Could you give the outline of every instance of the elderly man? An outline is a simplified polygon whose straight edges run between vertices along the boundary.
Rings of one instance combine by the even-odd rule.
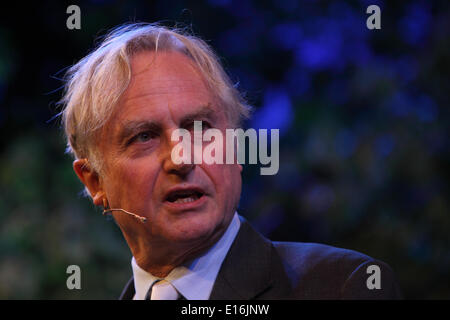
[[[95,205],[102,206],[105,213],[111,213],[120,228],[131,251],[133,276],[122,293],[121,299],[298,299],[397,298],[399,294],[391,269],[385,264],[357,252],[316,244],[271,242],[254,230],[245,219],[236,212],[241,192],[241,165],[237,163],[179,163],[174,161],[172,151],[177,142],[172,140],[172,133],[180,128],[192,132],[195,121],[200,121],[204,127],[217,129],[224,133],[226,129],[237,128],[249,114],[249,108],[229,79],[212,51],[202,40],[177,30],[146,24],[135,24],[113,30],[99,47],[70,69],[64,97],[63,121],[70,151],[75,155],[74,171],[85,186]]]

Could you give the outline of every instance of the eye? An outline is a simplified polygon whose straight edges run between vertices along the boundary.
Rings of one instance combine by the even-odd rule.
[[[202,121],[202,127],[208,129],[212,128],[211,124],[210,123],[206,121]]]
[[[207,129],[212,128],[211,124],[207,121],[202,120],[201,123],[202,121],[202,130],[206,130]],[[192,121],[187,124],[185,128],[189,130],[194,130],[194,121]],[[199,121],[201,120],[197,120],[195,121]]]
[[[133,137],[130,142],[131,143],[136,142],[141,143],[146,142],[154,138],[155,136],[155,134],[149,131],[143,131],[145,132],[141,132]]]

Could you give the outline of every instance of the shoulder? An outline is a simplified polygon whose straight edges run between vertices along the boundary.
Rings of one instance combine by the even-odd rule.
[[[294,268],[301,268],[305,271],[312,268],[315,269],[320,266],[340,264],[345,263],[345,265],[357,265],[364,261],[371,260],[372,258],[359,252],[353,250],[345,249],[323,244],[313,243],[291,242],[272,242],[276,250],[279,254],[285,264]]]
[[[327,245],[314,243],[274,242],[272,243],[283,264],[285,271],[289,278],[294,291],[294,298],[313,299],[391,299],[400,298],[401,296],[393,271],[387,264],[357,251],[335,247]]]

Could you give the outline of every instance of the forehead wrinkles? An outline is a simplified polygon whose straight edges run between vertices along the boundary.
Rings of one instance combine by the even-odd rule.
[[[198,91],[206,90],[206,84],[203,75],[193,63],[191,59],[178,52],[160,52],[156,54],[152,52],[143,52],[133,57],[131,63],[131,81],[124,93],[128,99],[133,99],[137,96],[156,94],[163,94]]]
[[[131,85],[129,89],[125,91],[121,102],[124,103],[129,102],[135,99],[143,98],[147,96],[158,95],[168,95],[186,93],[193,93],[197,92],[205,95],[209,95],[207,90],[202,83],[193,79],[190,81],[182,79],[177,78],[173,78],[173,80],[155,80],[151,81],[151,83],[147,80],[138,81]]]

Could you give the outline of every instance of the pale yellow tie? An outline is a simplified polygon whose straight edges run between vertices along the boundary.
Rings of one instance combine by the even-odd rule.
[[[178,293],[174,287],[171,283],[165,280],[163,280],[156,282],[152,287],[151,296],[151,300],[177,300],[179,296]]]

